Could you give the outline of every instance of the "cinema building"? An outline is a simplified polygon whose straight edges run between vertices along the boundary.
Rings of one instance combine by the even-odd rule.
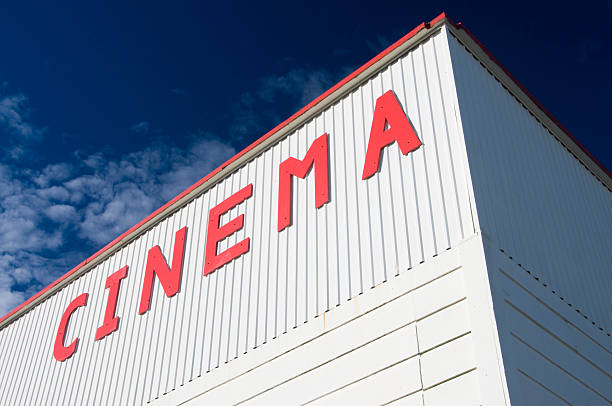
[[[259,404],[528,405],[610,405],[612,401],[612,266],[612,177],[482,46],[466,29],[443,15],[418,27],[240,153],[0,320],[0,405],[200,405]]]

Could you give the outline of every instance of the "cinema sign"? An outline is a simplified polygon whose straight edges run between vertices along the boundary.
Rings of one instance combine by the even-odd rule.
[[[362,171],[362,180],[366,180],[378,172],[383,149],[396,142],[404,156],[422,145],[413,127],[393,92],[388,91],[376,100],[369,138]],[[281,162],[278,168],[278,209],[277,232],[281,232],[292,225],[292,181],[293,175],[303,179],[314,166],[315,189],[315,207],[320,208],[329,201],[329,151],[328,134],[324,133],[313,141],[302,160],[292,157]],[[205,248],[205,255],[203,275],[205,277],[224,265],[229,263],[250,250],[250,236],[219,253],[217,244],[244,227],[244,213],[222,225],[220,223],[221,216],[253,196],[254,184],[250,183],[214,207],[209,212]],[[138,315],[144,315],[150,308],[153,283],[156,275],[167,297],[171,297],[179,292],[184,257],[187,226],[175,232],[174,248],[170,267],[158,245],[151,247],[148,251],[138,311]],[[118,330],[120,316],[116,315],[117,300],[122,281],[128,276],[128,265],[122,267],[107,278],[105,286],[108,291],[108,299],[102,325],[96,329],[95,342]],[[68,305],[61,318],[55,340],[53,353],[56,361],[64,361],[72,356],[76,351],[79,337],[67,346],[64,342],[67,329],[72,313],[80,307],[87,306],[88,293],[82,293]]]

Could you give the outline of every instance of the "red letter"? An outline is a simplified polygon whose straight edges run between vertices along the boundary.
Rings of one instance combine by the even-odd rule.
[[[72,314],[78,307],[85,306],[87,303],[88,293],[83,293],[76,298],[70,303],[62,316],[55,340],[53,353],[56,360],[61,362],[72,356],[76,350],[77,344],[79,339],[77,337],[68,347],[64,346],[64,340],[69,320]]]
[[[175,241],[172,262],[172,268],[170,269],[158,245],[150,249],[148,253],[142,292],[139,309],[139,314],[143,314],[149,310],[154,276],[157,275],[167,297],[171,297],[179,291],[185,244],[186,229],[188,228],[184,227],[175,233]]]
[[[292,175],[304,179],[307,174],[314,164],[315,176],[315,204],[316,208],[320,208],[324,204],[329,202],[329,187],[328,148],[327,132],[314,141],[302,161],[291,157],[281,163],[279,167],[279,191],[278,214],[278,232],[291,225],[292,191]]]
[[[107,278],[105,288],[109,289],[109,295],[104,320],[102,326],[99,327],[96,332],[95,341],[99,340],[118,329],[119,316],[115,316],[117,302],[121,280],[126,277],[128,268],[127,264]]]
[[[250,238],[245,239],[217,255],[217,243],[233,233],[241,229],[244,223],[244,213],[219,228],[219,222],[221,215],[238,205],[248,198],[252,196],[253,183],[245,187],[222,202],[210,210],[209,215],[205,254],[204,277],[232,260],[249,251],[250,245]]]
[[[374,114],[368,146],[363,170],[362,181],[370,177],[379,170],[381,150],[396,140],[402,153],[405,155],[419,147],[421,143],[408,119],[393,92],[389,90],[377,99]],[[387,123],[389,128],[385,129]]]

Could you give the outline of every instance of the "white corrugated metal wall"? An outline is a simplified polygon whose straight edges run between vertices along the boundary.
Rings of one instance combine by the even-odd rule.
[[[139,404],[158,397],[307,322],[367,290],[455,246],[476,232],[471,210],[461,134],[457,126],[457,111],[446,36],[439,32],[250,162],[28,313],[0,332],[1,359],[3,387],[0,404]],[[276,232],[278,164],[291,155],[301,159],[314,139],[325,132],[329,133],[331,201],[318,211],[314,207],[314,179],[294,181],[293,226],[280,233]],[[363,182],[360,177],[375,99],[391,88],[396,93],[424,146],[404,157],[395,145],[385,150],[380,173]],[[250,252],[206,277],[202,276],[208,210],[249,183],[254,183],[254,196],[222,218],[222,222],[244,212],[245,227],[220,244],[219,252],[248,236],[252,239]],[[158,243],[167,259],[171,258],[175,232],[183,226],[188,226],[181,291],[169,300],[156,282],[150,311],[141,317],[137,313],[147,251]],[[109,275],[127,263],[129,272],[120,289],[117,312],[121,318],[119,330],[99,342],[92,341],[97,327],[101,325],[107,298],[103,283]],[[89,304],[73,313],[66,340],[81,337],[76,354],[66,362],[58,363],[52,356],[53,341],[61,315],[71,300],[82,292],[89,292]]]
[[[449,37],[454,73],[480,226],[483,232],[510,256],[544,281],[562,297],[608,332],[612,332],[612,319],[609,313],[612,303],[609,288],[612,284],[610,265],[612,261],[612,193],[506,90],[454,37]]]
[[[449,42],[454,74],[480,227],[484,235],[487,263],[511,401],[515,403],[544,405],[573,404],[603,405],[612,403],[612,324],[609,288],[612,284],[612,193],[577,159],[495,78],[452,35]]]

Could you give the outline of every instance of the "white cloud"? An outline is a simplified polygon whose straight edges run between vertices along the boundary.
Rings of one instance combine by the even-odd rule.
[[[118,188],[123,190],[113,194],[111,198],[105,201],[96,201],[89,204],[85,209],[85,216],[83,221],[80,225],[80,235],[98,244],[102,244],[107,243],[138,222],[153,211],[156,206],[154,198],[147,196],[139,186],[133,183],[129,183]]]
[[[42,198],[51,201],[64,202],[69,200],[70,194],[66,188],[61,186],[54,186],[46,188],[37,190],[37,194]]]
[[[5,314],[7,313],[24,301],[24,292],[19,292],[13,291],[11,288],[14,281],[9,275],[3,272],[0,272],[0,314]]]
[[[235,139],[241,140],[260,136],[271,127],[310,102],[330,88],[333,83],[333,75],[325,70],[292,69],[282,74],[266,76],[260,80],[254,92],[244,92],[238,99],[233,107],[230,129],[230,135]]]
[[[36,174],[32,179],[38,186],[45,187],[54,182],[61,181],[68,179],[72,174],[74,170],[73,166],[67,163],[50,164],[44,168],[41,173]]]
[[[91,155],[81,161],[88,167],[94,169],[101,169],[105,163],[106,162],[102,154],[101,153],[98,153]]]
[[[29,140],[37,138],[43,133],[44,129],[39,129],[29,122],[29,110],[27,106],[27,97],[22,94],[0,97],[0,124],[4,124],[9,130],[13,134],[23,140]],[[18,147],[13,147],[10,152],[11,155],[19,155],[23,149]]]
[[[263,77],[259,89],[258,94],[262,99],[269,102],[273,102],[279,94],[289,95],[293,95],[300,106],[306,105],[331,87],[333,83],[331,74],[324,70],[313,70],[309,71],[302,69],[293,69],[281,75]]]
[[[131,126],[130,129],[135,132],[138,133],[148,133],[150,128],[150,123],[146,121],[143,121],[138,123]]]
[[[75,222],[79,220],[80,216],[76,211],[75,207],[69,205],[63,204],[59,204],[48,207],[45,211],[45,213],[52,221],[60,223],[67,222]]]
[[[8,96],[0,99],[0,122],[4,123],[5,125],[18,134],[24,137],[29,137],[34,134],[34,130],[31,124],[26,121],[24,116],[26,113],[25,105],[27,100],[25,96],[20,94],[21,95]]]
[[[218,141],[203,140],[194,143],[187,150],[161,145],[152,146],[144,150],[129,154],[117,161],[107,162],[103,166],[95,165],[97,169],[95,175],[86,175],[75,178],[65,183],[66,188],[71,191],[74,202],[91,201],[84,207],[84,217],[80,227],[80,236],[100,244],[109,242],[169,200],[174,197],[218,166],[235,153],[234,149]],[[99,163],[101,158],[97,156],[93,161]]]
[[[141,220],[160,206],[207,174],[235,153],[233,148],[218,141],[201,139],[184,149],[156,143],[140,151],[133,152],[115,160],[109,160],[102,154],[90,155],[77,164],[61,163],[49,165],[39,171],[24,171],[0,163],[0,313],[5,313],[35,292],[67,271],[101,247]],[[17,286],[29,286],[25,293]]]
[[[393,44],[391,43],[393,42],[384,36],[379,34],[372,40],[366,40],[366,44],[369,50],[374,53],[378,53],[385,49],[390,45]]]

